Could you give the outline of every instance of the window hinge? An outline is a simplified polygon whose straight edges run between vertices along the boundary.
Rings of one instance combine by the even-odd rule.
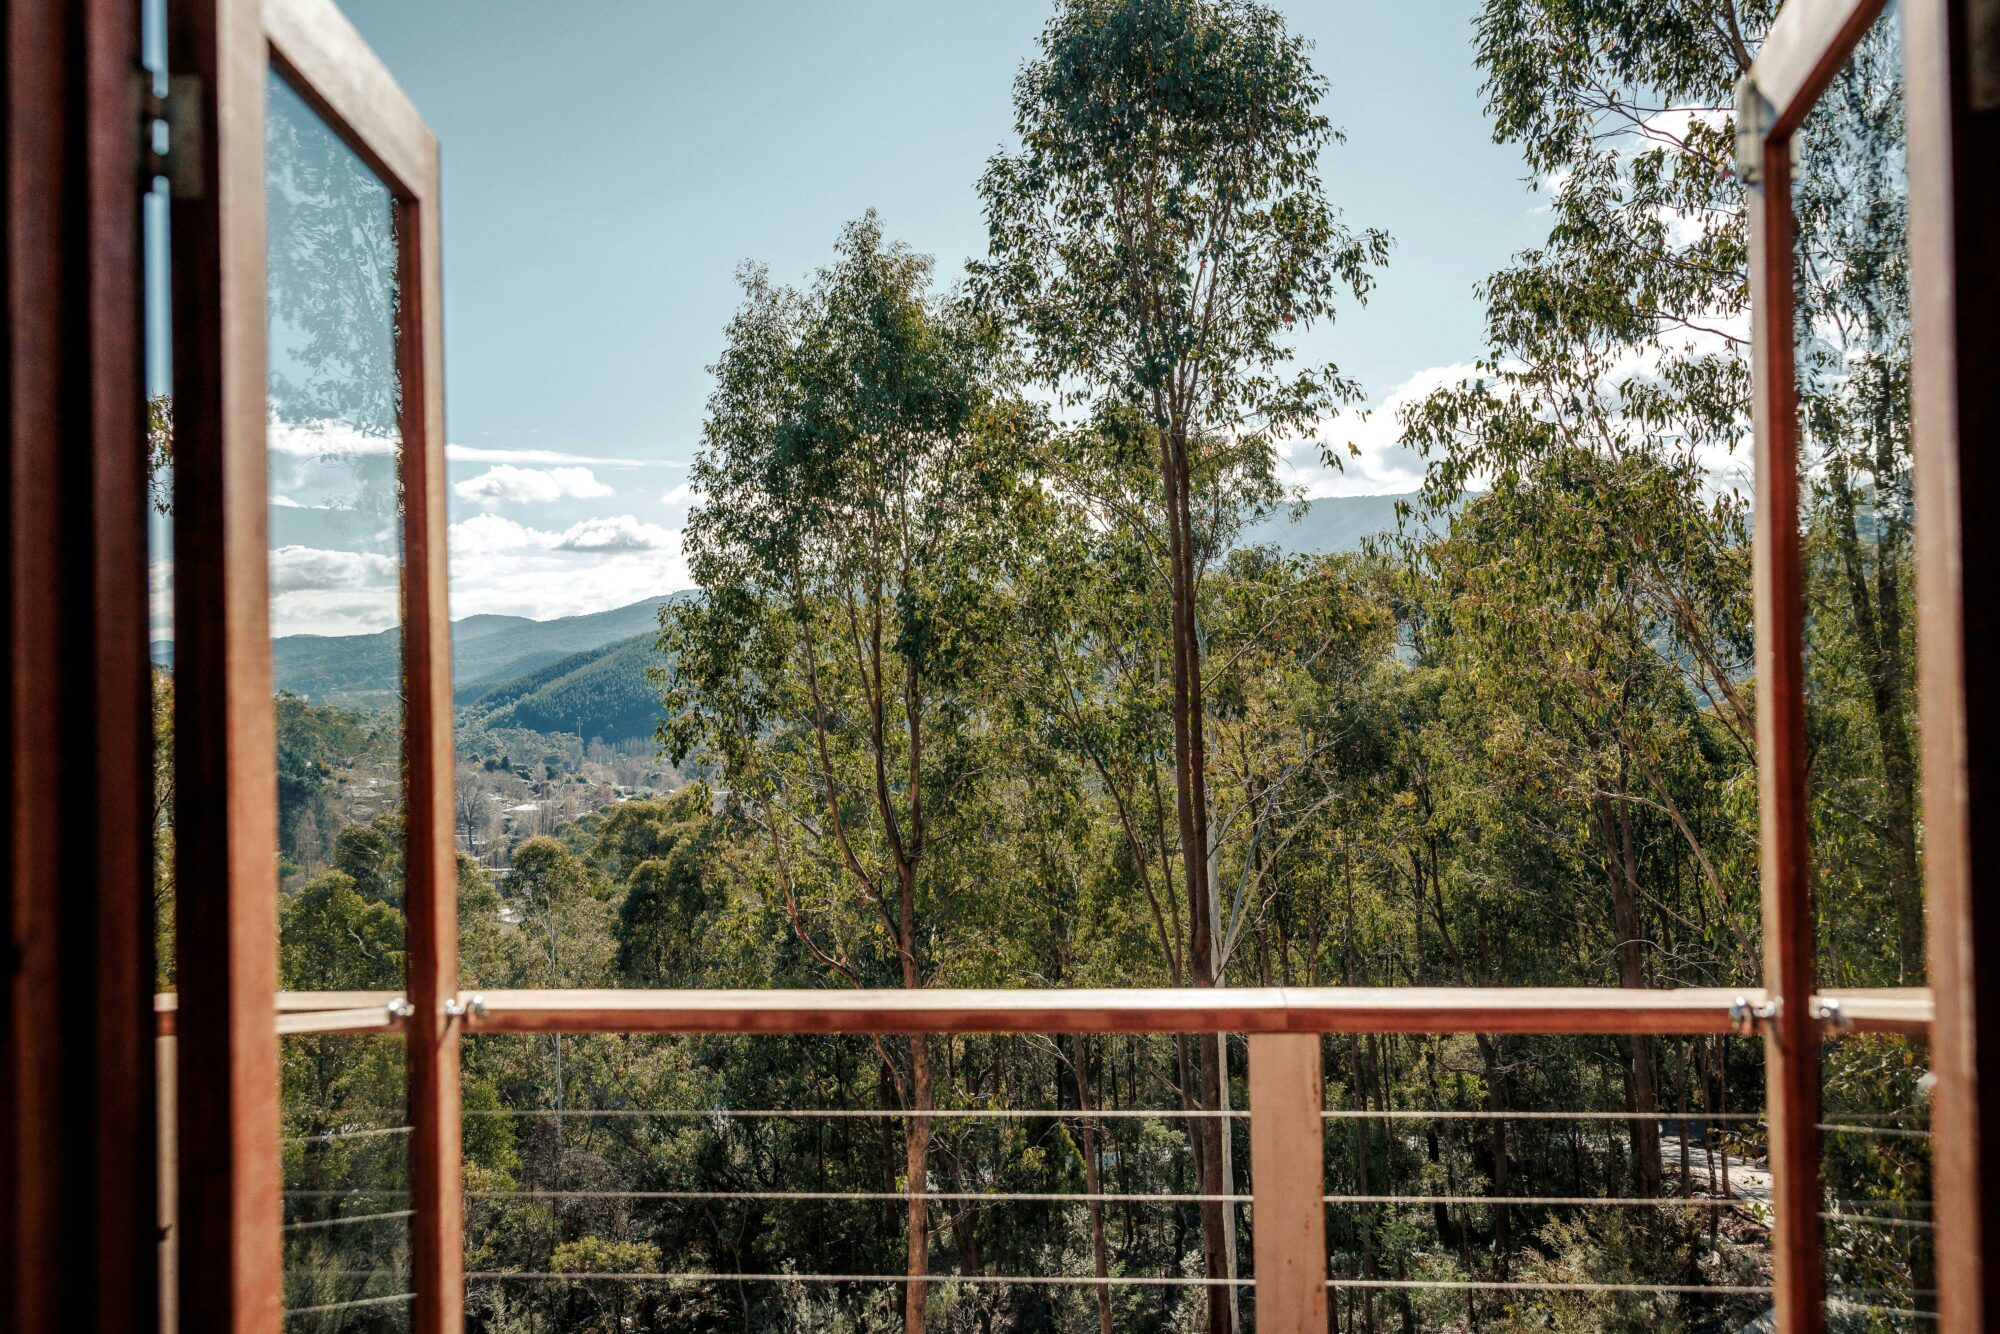
[[[194,74],[168,74],[165,94],[158,92],[152,72],[141,69],[134,74],[142,175],[147,183],[157,177],[166,177],[172,199],[200,198],[205,189],[202,123],[202,81]]]
[[[1735,175],[1745,185],[1759,184],[1764,146],[1775,119],[1774,109],[1763,96],[1753,80],[1746,74],[1737,83],[1735,93]]]

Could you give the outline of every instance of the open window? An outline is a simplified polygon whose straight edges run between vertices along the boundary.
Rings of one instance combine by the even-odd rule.
[[[1929,1218],[1893,1219],[1937,1267],[1937,1316],[1945,1328],[1981,1328],[1992,1320],[1975,1274],[1994,1245],[1974,1175],[1977,1108],[1987,1100],[1977,1057],[1985,1008],[1965,953],[1992,928],[1967,886],[1983,845],[1971,827],[1977,764],[1959,747],[1980,728],[1985,706],[1967,689],[1978,625],[1972,588],[1986,578],[1967,558],[1966,505],[1980,492],[1961,444],[1990,411],[1961,378],[1991,344],[1991,326],[1965,316],[1978,280],[1964,227],[1992,227],[1966,172],[1991,161],[1992,59],[2000,33],[1986,6],[1874,0],[1791,0],[1781,10],[1737,96],[1737,172],[1749,187],[1756,456],[1756,574],[1759,707],[1771,1159],[1775,1180],[1774,1278],[1780,1327],[1807,1331],[1842,1325],[1843,1299],[1828,1291],[1840,1216],[1823,1213],[1823,1182],[1853,1125],[1839,1124],[1836,1063],[1826,1060],[1810,995],[1818,988],[1931,985],[1936,1009],[1921,1060],[1904,1062],[1935,1088],[1935,1160],[1917,1173],[1935,1189]],[[1824,808],[1857,797],[1869,803],[1874,843],[1863,859],[1814,837]],[[1867,914],[1877,948],[1832,959],[1815,950],[1828,916]],[[1843,726],[1863,731],[1876,758],[1867,776],[1832,772],[1819,741]],[[1817,685],[1838,672],[1867,679],[1868,716],[1833,718]]]
[[[1250,1208],[1249,1271],[1123,1274],[1118,1284],[1199,1287],[1217,1328],[1236,1328],[1241,1295],[1265,1330],[1324,1329],[1327,1290],[1524,1293],[1585,1288],[1631,1296],[1642,1284],[1330,1274],[1325,1207],[1415,1207],[1424,1196],[1325,1193],[1329,1127],[1430,1118],[1438,1109],[1322,1105],[1326,1035],[1756,1036],[1766,1048],[1766,1108],[1713,1105],[1713,1121],[1769,1125],[1771,1278],[1725,1290],[1774,1304],[1779,1328],[1811,1334],[1858,1315],[1831,1175],[1844,1125],[1833,1072],[1865,1042],[1903,1043],[1912,1102],[1934,1085],[1933,1143],[1924,1216],[1884,1217],[1937,1277],[1866,1313],[1969,1332],[1996,1324],[1984,1276],[2000,1271],[2000,1156],[1981,1152],[2000,1100],[2000,992],[1981,971],[2000,955],[1999,823],[1985,817],[2000,735],[1994,637],[2000,253],[1987,239],[2000,198],[2000,20],[1993,0],[1787,0],[1767,34],[1738,104],[1739,173],[1750,186],[1756,469],[1757,716],[1765,988],[1324,987],[1104,990],[520,990],[459,994],[445,537],[437,143],[331,0],[190,0],[164,7],[169,84],[135,80],[140,8],[107,0],[12,0],[0,13],[1,166],[10,192],[0,223],[5,540],[8,1001],[0,1074],[0,1324],[28,1331],[153,1329],[156,1264],[163,1329],[275,1334],[293,1321],[450,1334],[466,1323],[458,1043],[575,1036],[828,1038],[1248,1034],[1247,1105],[1166,1108],[1166,1115],[1246,1127],[1248,1185],[1172,1199]],[[153,997],[146,607],[147,436],[138,197],[159,174],[172,179],[175,990]],[[1074,1121],[1088,1199],[1134,1164],[1093,1137],[1161,1113],[1093,1094],[1079,1042],[1074,1105],[820,1108],[826,1121]],[[273,636],[336,632],[374,636],[379,672],[274,695]],[[854,1272],[479,1267],[474,1298],[500,1282],[855,1283]],[[475,1109],[478,1115],[775,1120],[814,1108],[659,1104]],[[902,1208],[921,1265],[934,1189],[919,1169],[891,1189],[843,1190],[810,1200]],[[1634,1109],[1446,1109],[1453,1116],[1609,1126],[1640,1119]],[[1814,837],[1821,804],[1860,792],[1867,847]],[[1108,1327],[1112,1278],[1100,1248],[1094,1272],[980,1276],[1090,1290]],[[1814,738],[1842,726],[1875,750],[1867,774],[1830,772]],[[1814,681],[1836,671],[1874,683],[1851,718],[1827,718]],[[1652,1195],[1539,1197],[1564,1208],[1668,1206]],[[867,1276],[921,1311],[932,1273]],[[1510,1209],[1530,1197],[1455,1194],[1433,1206]],[[339,1051],[340,1087],[313,1082],[314,1053]],[[1867,920],[1824,949],[1828,915]],[[798,1202],[796,1183],[729,1196]],[[1039,1206],[1077,1197],[1022,1189],[1011,1202]],[[654,1202],[722,1196],[706,1180]],[[1217,1254],[1243,1251],[1219,1209]]]
[[[456,919],[451,804],[451,702],[446,588],[437,147],[414,108],[328,0],[204,0],[169,12],[170,63],[199,106],[199,188],[178,190],[174,209],[177,1030],[176,1074],[178,1315],[183,1330],[274,1329],[280,1310],[407,1306],[416,1330],[456,1327],[460,1283],[455,993]],[[336,628],[376,633],[393,687],[364,700],[336,678],[313,696],[272,696],[272,636]],[[285,1291],[286,1255],[355,1238],[368,1263],[342,1291]],[[369,1089],[314,1089],[312,1043],[378,1043]],[[273,994],[317,992],[311,1005],[280,1002],[274,1031]]]

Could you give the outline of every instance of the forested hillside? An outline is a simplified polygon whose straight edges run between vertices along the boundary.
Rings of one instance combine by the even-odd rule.
[[[461,725],[522,728],[539,732],[575,734],[580,740],[616,743],[636,739],[650,740],[660,721],[659,691],[650,674],[661,662],[656,645],[657,633],[653,631],[562,658],[547,666],[489,688],[461,690]]]
[[[515,616],[476,615],[453,622],[453,678],[462,702],[470,689],[483,691],[541,670],[564,658],[597,649],[655,629],[659,609],[671,599],[657,595],[609,611],[538,621]],[[380,705],[392,700],[400,687],[400,629],[365,635],[344,636],[290,635],[273,640],[274,679],[277,688],[319,702]],[[155,659],[170,663],[170,647],[155,646]]]
[[[1749,431],[1744,191],[1732,175],[1732,96],[1775,6],[1731,0],[1665,6],[1489,0],[1473,33],[1489,116],[1546,192],[1549,236],[1485,282],[1486,342],[1474,373],[1406,406],[1397,426],[1426,469],[1405,516],[1319,501],[1295,529],[1277,456],[1309,439],[1338,467],[1345,441],[1317,438],[1363,391],[1338,365],[1303,363],[1296,338],[1369,300],[1394,251],[1339,181],[1326,83],[1278,13],[1246,0],[1060,0],[1013,88],[1015,135],[975,175],[990,246],[965,274],[941,273],[870,212],[830,239],[824,268],[796,285],[751,265],[715,365],[684,545],[697,592],[575,623],[462,625],[460,821],[461,978],[465,987],[1755,986],[1761,974],[1756,681],[1746,500],[1731,482]],[[1233,1038],[579,1037],[474,1036],[464,1052],[469,1317],[476,1330],[1207,1331],[1254,1329],[1244,1047]],[[1742,1331],[1769,1306],[1761,1039],[1378,1035],[1325,1038],[1332,1322],[1344,1331]],[[1921,984],[1924,961],[1900,148],[1901,62],[1893,21],[1878,27],[1801,133],[1799,204],[1811,807],[1820,977],[1847,987]],[[287,648],[279,682],[317,681],[314,699],[280,698],[284,984],[393,989],[402,974],[397,804],[358,798],[394,781],[394,729],[336,697],[371,679],[366,645]],[[336,1037],[287,1040],[288,1299],[294,1308],[396,1296],[404,1163],[396,1122],[401,1048]],[[1887,1038],[1827,1043],[1826,1261],[1838,1327],[1909,1328],[1932,1300],[1924,1049]],[[397,1328],[350,1309],[299,1328]]]

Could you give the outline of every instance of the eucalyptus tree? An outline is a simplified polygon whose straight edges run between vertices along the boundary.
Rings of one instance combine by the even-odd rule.
[[[980,183],[990,231],[990,257],[974,269],[985,298],[1027,336],[1034,372],[1072,406],[1087,406],[1118,453],[1154,459],[1154,478],[1141,511],[1167,610],[1174,793],[1191,984],[1214,983],[1217,907],[1211,892],[1209,799],[1199,598],[1206,528],[1229,525],[1241,499],[1228,490],[1198,490],[1198,479],[1234,473],[1208,466],[1215,453],[1267,452],[1277,434],[1303,431],[1357,392],[1336,366],[1298,366],[1287,336],[1333,314],[1340,293],[1365,294],[1389,244],[1380,231],[1350,232],[1329,202],[1320,174],[1321,152],[1339,137],[1318,108],[1328,86],[1274,10],[1242,0],[1070,0],[1060,6],[1014,86],[1018,150],[993,157]],[[1204,1211],[1204,1236],[1212,1273],[1222,1273],[1223,1227],[1219,1208]],[[1220,1164],[1212,1126],[1203,1158],[1204,1192],[1218,1192]],[[1216,1106],[1222,1072],[1212,1053],[1203,1061],[1202,1102]],[[1227,1293],[1212,1291],[1210,1328],[1229,1327]]]
[[[1909,292],[1902,52],[1888,24],[1878,24],[1834,79],[1801,129],[1793,205],[1799,221],[1797,342],[1805,478],[1810,742],[1817,894],[1856,930],[1825,939],[1843,984],[1920,984],[1925,965],[1915,728],[1913,545]]]
[[[1714,919],[1740,925],[1754,918],[1754,872],[1736,837],[1691,808],[1704,794],[1674,779],[1686,747],[1715,742],[1727,757],[1720,783],[1744,789],[1754,775],[1746,506],[1727,478],[1730,453],[1748,434],[1746,231],[1740,186],[1732,179],[1731,99],[1776,6],[1757,0],[1696,0],[1672,6],[1634,6],[1597,0],[1489,0],[1477,24],[1478,55],[1496,139],[1516,142],[1550,196],[1549,236],[1486,281],[1487,349],[1474,375],[1415,404],[1402,417],[1405,439],[1427,452],[1426,508],[1449,519],[1452,535],[1419,556],[1448,587],[1441,628],[1474,654],[1460,664],[1487,677],[1492,698],[1533,738],[1550,789],[1567,793],[1602,872],[1621,985],[1647,985],[1655,948],[1633,822],[1658,816],[1703,872]],[[1633,1169],[1638,1190],[1658,1189],[1650,1042],[1632,1043]],[[1747,926],[1728,939],[1725,972],[1756,968]],[[1454,516],[1468,489],[1488,494]],[[1684,698],[1702,705],[1698,719],[1675,704]]]
[[[1005,574],[1017,533],[1038,504],[1022,463],[1035,437],[1034,416],[1008,390],[998,341],[967,309],[931,294],[931,261],[885,240],[872,213],[843,231],[835,260],[806,292],[775,287],[761,271],[745,272],[746,301],[730,326],[692,478],[703,496],[684,537],[700,599],[664,613],[662,643],[671,660],[663,737],[677,760],[701,751],[762,830],[794,934],[825,970],[846,984],[924,987],[936,975],[984,828],[975,801],[990,737],[986,683],[1007,623]],[[930,1216],[923,1194],[932,1138],[928,1116],[907,1121],[908,1259],[904,1328],[924,1326]],[[879,1044],[901,1105],[920,1114],[936,1105],[930,1041]]]

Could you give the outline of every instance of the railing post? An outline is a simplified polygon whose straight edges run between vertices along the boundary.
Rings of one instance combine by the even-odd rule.
[[[1324,1334],[1327,1328],[1327,1278],[1324,1192],[1321,1039],[1317,1033],[1262,1033],[1249,1035],[1252,1203],[1256,1320],[1260,1334]]]

